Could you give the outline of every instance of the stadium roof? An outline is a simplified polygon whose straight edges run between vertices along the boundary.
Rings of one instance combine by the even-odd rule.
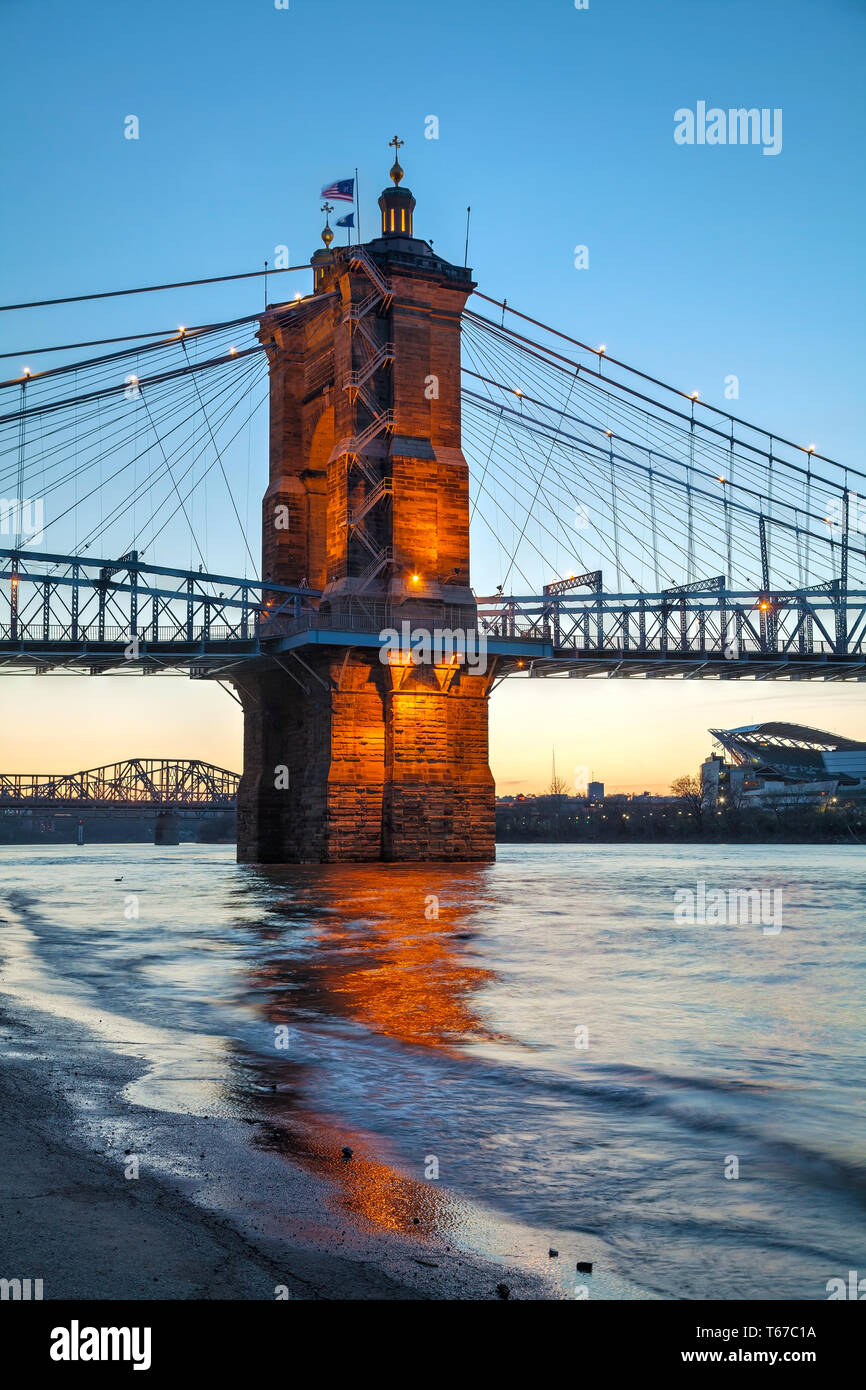
[[[724,744],[727,739],[735,739],[740,744],[752,746],[756,749],[762,747],[783,747],[813,749],[817,751],[866,750],[866,743],[842,737],[829,732],[802,725],[777,721],[771,721],[731,729],[726,731],[711,729],[710,733]]]
[[[710,733],[734,762],[770,779],[799,779],[814,780],[831,775],[844,784],[866,783],[866,744],[807,726],[776,721],[770,721],[728,730],[712,729]]]

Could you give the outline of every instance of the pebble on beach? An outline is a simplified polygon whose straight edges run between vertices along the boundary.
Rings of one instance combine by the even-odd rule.
[[[558,1257],[559,1251],[551,1246],[548,1253],[550,1258]]]
[[[353,1154],[352,1148],[345,1145],[342,1149],[342,1157],[347,1160],[352,1158]]]
[[[496,1287],[497,1296],[501,1299],[509,1299],[510,1295],[510,1289],[508,1285],[504,1283],[499,1283]]]
[[[579,1273],[584,1273],[591,1274],[593,1269],[593,1262],[577,1261],[576,1268]]]

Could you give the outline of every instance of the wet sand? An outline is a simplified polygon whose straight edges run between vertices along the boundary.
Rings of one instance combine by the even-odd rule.
[[[420,1231],[417,1236],[372,1231],[334,1200],[333,1185],[279,1154],[266,1119],[166,1114],[126,1103],[120,1092],[142,1069],[128,1058],[94,1051],[81,1031],[69,1025],[59,1041],[54,1017],[35,1013],[28,1019],[0,1014],[0,1277],[43,1279],[45,1299],[387,1299],[497,1299],[497,1284],[508,1283],[511,1298],[555,1298],[563,1295],[533,1275],[476,1258]],[[81,1120],[64,1097],[67,1090],[92,1116],[91,1142],[81,1140]],[[183,1151],[206,1182],[194,1184],[171,1156]],[[125,1177],[132,1153],[139,1158],[139,1178]],[[93,1152],[92,1136],[106,1135],[106,1153]],[[360,1158],[357,1182],[363,1187],[364,1159]],[[356,1161],[337,1154],[333,1160],[348,1166]],[[262,1143],[249,1144],[254,1125]],[[173,1161],[177,1177],[165,1176]]]

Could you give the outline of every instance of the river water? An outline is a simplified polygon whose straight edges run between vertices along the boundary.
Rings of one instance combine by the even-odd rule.
[[[399,1230],[410,1222],[490,1254],[548,1265],[548,1246],[593,1259],[596,1297],[820,1299],[829,1279],[865,1270],[866,1110],[862,1101],[866,1050],[866,861],[857,846],[501,846],[495,866],[309,866],[266,869],[235,865],[233,846],[83,846],[0,849],[1,986],[13,1006],[36,1006],[87,1031],[95,1051],[132,1050],[144,1065],[126,1098],[160,1112],[216,1113],[220,1104],[267,1115],[251,1144],[269,1144],[310,1170],[339,1141],[366,1155],[366,1177],[346,1186],[339,1200],[370,1228]],[[764,889],[764,920],[693,920],[676,905],[729,889]]]

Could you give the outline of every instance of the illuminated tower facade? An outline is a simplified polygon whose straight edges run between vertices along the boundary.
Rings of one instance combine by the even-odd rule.
[[[313,255],[314,292],[304,300],[267,310],[258,332],[270,361],[270,480],[263,504],[263,575],[276,583],[307,586],[322,593],[314,622],[286,632],[266,667],[237,681],[245,713],[245,761],[238,808],[238,858],[258,862],[369,860],[485,860],[494,858],[494,786],[488,763],[488,698],[493,672],[479,653],[469,660],[446,654],[450,634],[465,634],[470,651],[478,620],[470,583],[468,472],[461,448],[460,355],[461,313],[474,286],[469,269],[449,264],[414,234],[415,203],[396,158],[390,184],[380,196],[380,234],[363,246],[335,248],[329,224],[323,232],[324,248]],[[429,636],[427,660],[388,650],[388,633]]]

